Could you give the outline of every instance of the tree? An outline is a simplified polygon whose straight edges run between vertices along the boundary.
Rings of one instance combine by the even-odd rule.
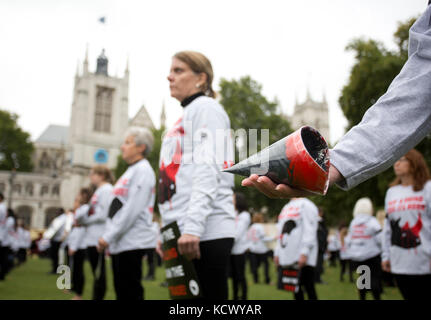
[[[339,103],[348,122],[347,130],[360,122],[365,112],[384,94],[394,78],[398,75],[407,59],[407,53],[409,29],[417,19],[413,18],[403,23],[399,23],[394,36],[394,41],[397,45],[397,49],[393,51],[386,49],[383,44],[375,40],[355,39],[347,45],[346,50],[355,52],[355,63],[352,68],[348,83],[344,87],[339,98]],[[337,188],[330,189],[326,197],[316,197],[312,199],[326,210],[329,224],[335,224],[341,221],[350,221],[353,207],[358,198],[368,196],[377,208],[383,208],[385,194],[389,184],[394,177],[392,167],[379,175],[361,184],[347,193]],[[431,159],[431,140],[427,138],[416,147],[425,155],[426,159]]]
[[[221,97],[220,102],[224,107],[231,121],[231,128],[235,131],[241,129],[245,129],[248,133],[248,129],[269,129],[269,144],[274,143],[292,132],[289,123],[278,111],[279,103],[276,99],[269,101],[262,93],[262,86],[249,76],[245,76],[237,80],[231,80],[221,79],[220,84],[220,93]],[[274,216],[278,214],[287,201],[269,199],[253,188],[247,188],[241,187],[241,182],[244,177],[235,176],[235,191],[245,193],[249,201],[250,206],[256,210],[260,210],[264,206],[268,208],[268,215]],[[236,143],[236,159],[238,159],[239,149],[239,145]],[[261,150],[261,142],[258,138],[257,150]],[[246,144],[242,146],[247,148]]]
[[[17,171],[31,171],[33,167],[32,162],[32,155],[34,150],[34,146],[30,139],[30,134],[22,130],[17,123],[18,115],[4,110],[0,110],[0,154],[2,155],[0,159],[0,170],[11,170],[18,165]],[[16,155],[16,161],[12,158]]]

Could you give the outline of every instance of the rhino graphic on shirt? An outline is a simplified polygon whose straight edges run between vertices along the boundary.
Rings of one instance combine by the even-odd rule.
[[[286,247],[287,244],[284,239],[284,234],[285,234],[289,235],[293,229],[297,226],[295,221],[293,220],[289,220],[285,222],[282,229],[281,238],[281,246],[282,248]]]
[[[422,221],[421,214],[419,213],[417,222],[412,228],[407,221],[402,228],[399,224],[401,218],[394,220],[390,221],[391,229],[391,243],[392,245],[407,249],[414,248],[420,245],[421,243],[419,234],[423,226]]]

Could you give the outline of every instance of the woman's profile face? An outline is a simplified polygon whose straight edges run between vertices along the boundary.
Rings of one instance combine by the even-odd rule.
[[[90,183],[93,185],[97,186],[103,181],[103,177],[97,174],[93,171],[91,171],[90,174],[89,179],[90,177]]]
[[[399,159],[399,160],[395,162],[394,167],[394,171],[396,176],[398,177],[405,176],[410,174],[410,164],[409,160],[405,157],[404,156]]]
[[[172,97],[176,98],[178,101],[182,101],[186,98],[202,90],[199,88],[202,87],[204,83],[204,74],[197,74],[185,63],[177,58],[173,57],[169,75],[167,78],[169,82],[170,91]]]
[[[141,157],[142,154],[145,149],[145,145],[143,145],[137,146],[135,142],[135,137],[132,135],[128,135],[125,139],[121,147],[122,154],[122,158],[126,161],[126,163],[130,164],[137,160],[137,159]]]

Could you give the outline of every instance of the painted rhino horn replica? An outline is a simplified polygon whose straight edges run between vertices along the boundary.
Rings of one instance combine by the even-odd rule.
[[[329,168],[330,164],[328,146],[325,140],[318,131],[309,126],[303,126],[291,134],[250,157],[222,171],[248,177],[252,174],[264,175],[268,177],[276,184],[285,184],[300,189],[323,195],[326,194],[329,183]]]

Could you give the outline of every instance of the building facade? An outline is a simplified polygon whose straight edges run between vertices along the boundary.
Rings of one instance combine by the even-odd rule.
[[[103,164],[112,169],[116,166],[125,132],[129,126],[143,126],[152,129],[154,125],[146,109],[143,105],[136,115],[129,120],[129,70],[127,62],[123,77],[110,76],[108,72],[108,60],[103,49],[98,58],[95,72],[90,72],[87,51],[82,66],[82,73],[79,65],[75,75],[70,122],[70,126],[49,125],[35,142],[35,151],[33,156],[34,172],[28,173],[0,171],[0,189],[19,217],[23,218],[32,229],[44,229],[54,217],[57,209],[62,206],[66,210],[72,208],[74,199],[80,188],[90,185],[88,177],[91,167],[97,164]]]
[[[321,102],[316,101],[312,99],[310,94],[307,90],[306,100],[302,103],[295,102],[294,112],[289,120],[293,130],[296,130],[301,127],[305,125],[309,125],[318,130],[328,143],[330,138],[329,117],[328,104],[324,95]]]

